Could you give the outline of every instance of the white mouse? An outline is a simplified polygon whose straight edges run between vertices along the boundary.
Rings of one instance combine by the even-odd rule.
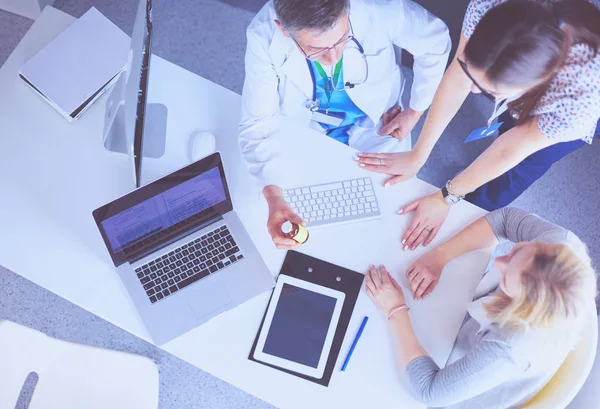
[[[210,132],[206,131],[200,131],[192,134],[191,139],[191,150],[190,150],[192,162],[195,162],[215,152],[216,148],[216,139],[214,135]]]

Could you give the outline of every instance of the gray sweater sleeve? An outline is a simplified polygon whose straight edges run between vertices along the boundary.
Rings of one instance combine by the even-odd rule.
[[[510,350],[506,345],[495,341],[484,341],[462,358],[442,369],[440,369],[430,356],[423,356],[415,359],[406,366],[406,376],[412,388],[418,399],[428,406],[443,407],[465,401],[504,383],[513,377],[519,367],[511,358]]]
[[[489,213],[485,216],[495,234],[500,241],[510,241],[514,243],[528,241],[533,241],[542,237],[551,237],[554,241],[563,243],[567,241],[568,230],[547,221],[534,214],[526,212],[518,208],[506,207]]]
[[[589,260],[586,246],[581,241],[575,234],[568,230],[549,222],[534,214],[526,212],[520,209],[516,208],[507,207],[490,212],[485,216],[492,229],[500,242],[505,241],[518,242],[533,241],[544,242],[554,244],[564,244],[568,246],[583,260]]]

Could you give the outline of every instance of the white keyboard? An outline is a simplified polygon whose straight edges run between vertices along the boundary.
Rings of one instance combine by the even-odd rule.
[[[338,182],[284,190],[285,199],[302,219],[308,222],[310,227],[344,223],[374,219],[381,216],[371,178],[360,178]]]

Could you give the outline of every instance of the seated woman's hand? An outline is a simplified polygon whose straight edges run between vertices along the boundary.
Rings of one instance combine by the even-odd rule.
[[[437,284],[441,276],[441,274],[446,263],[445,259],[438,249],[436,249],[429,252],[418,259],[406,269],[406,274],[414,299],[420,299],[431,293]]]
[[[371,265],[366,274],[366,291],[368,295],[378,308],[380,310],[387,316],[393,309],[405,304],[405,298],[402,290],[398,283],[391,277],[389,273],[383,265],[380,266],[380,271],[378,272],[375,266]]]

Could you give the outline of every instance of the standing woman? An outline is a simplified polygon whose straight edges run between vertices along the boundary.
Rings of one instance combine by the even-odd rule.
[[[448,181],[443,189],[405,206],[399,214],[415,211],[413,219],[401,240],[405,250],[428,244],[433,240],[447,216],[451,205],[463,199],[490,211],[508,205],[549,169],[553,163],[582,146],[589,144],[600,132],[600,0],[472,0],[468,7],[456,56],[446,73],[438,90],[414,151],[391,154],[359,154],[359,164],[367,170],[394,175],[386,184],[392,184],[414,177],[426,161],[439,138],[470,92],[483,94],[496,103],[488,124],[472,132],[474,137],[489,136],[495,130],[492,122],[499,117],[500,135],[486,151],[461,173]]]

